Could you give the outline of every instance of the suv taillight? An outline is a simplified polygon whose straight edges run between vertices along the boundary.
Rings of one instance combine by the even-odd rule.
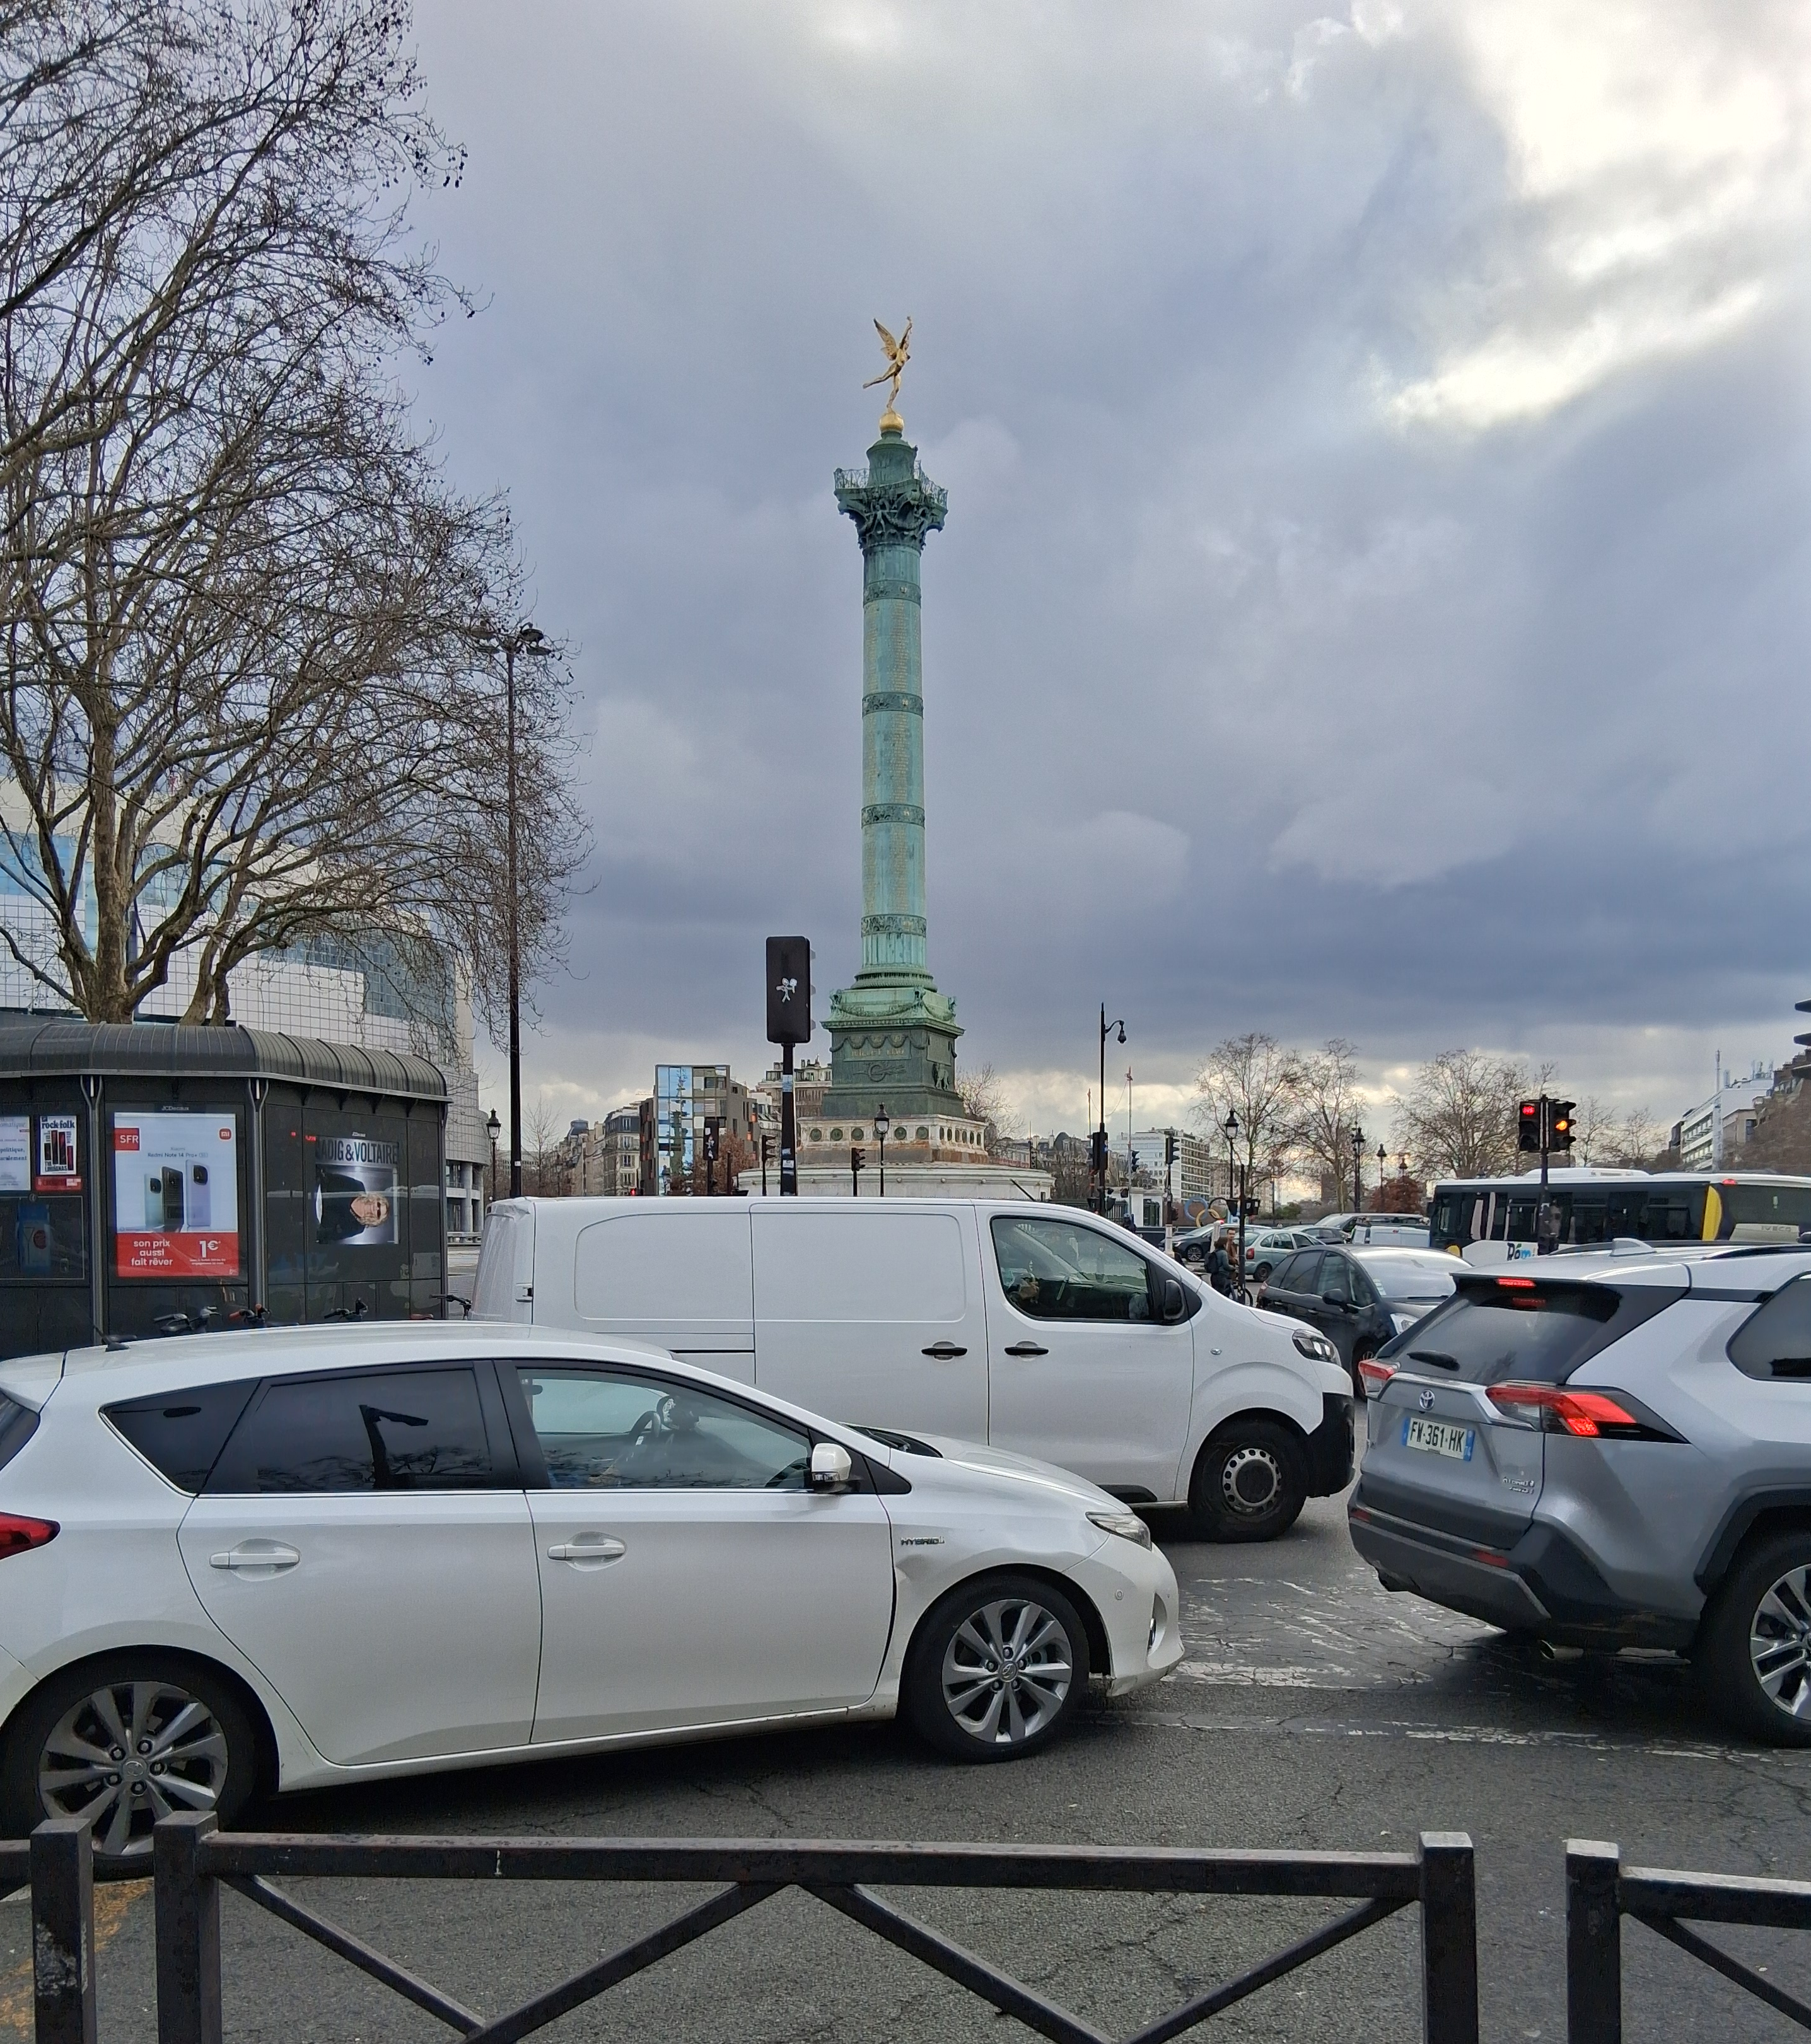
[[[1505,1414],[1523,1419],[1543,1431],[1571,1434],[1574,1437],[1676,1441],[1682,1437],[1659,1424],[1650,1414],[1629,1409],[1630,1401],[1600,1392],[1576,1390],[1548,1385],[1510,1383],[1490,1387],[1486,1396]]]
[[[1398,1364],[1365,1357],[1359,1361],[1358,1370],[1369,1398],[1378,1397],[1397,1371]]]
[[[60,1529],[58,1523],[0,1512],[0,1560],[41,1546],[56,1537]]]

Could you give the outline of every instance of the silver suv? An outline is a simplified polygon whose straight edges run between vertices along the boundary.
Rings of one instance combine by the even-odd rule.
[[[1811,1745],[1811,1248],[1786,1247],[1677,1254],[1557,1255],[1530,1263],[1460,1271],[1454,1296],[1361,1365],[1371,1401],[1362,1476],[1348,1508],[1353,1543],[1385,1585],[1515,1631],[1581,1647],[1668,1647],[1690,1657],[1714,1705],[1741,1730],[1778,1744]]]

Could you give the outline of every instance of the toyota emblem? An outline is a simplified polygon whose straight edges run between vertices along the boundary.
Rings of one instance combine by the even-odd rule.
[[[1424,1412],[1430,1411],[1434,1403],[1434,1393],[1430,1390],[1425,1389],[1420,1393],[1419,1399],[1420,1409]]]

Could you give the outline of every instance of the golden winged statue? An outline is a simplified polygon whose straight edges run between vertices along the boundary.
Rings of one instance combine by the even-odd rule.
[[[873,322],[887,358],[888,368],[863,385],[864,390],[886,382],[890,385],[887,405],[879,423],[883,430],[890,426],[902,430],[904,423],[896,411],[900,380],[910,355],[909,343],[913,322],[909,315],[898,340],[878,319]]]

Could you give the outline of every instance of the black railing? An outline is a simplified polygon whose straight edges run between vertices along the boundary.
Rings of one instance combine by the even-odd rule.
[[[1811,2029],[1811,2008],[1689,1927],[1694,1923],[1811,1930],[1811,1883],[1623,1866],[1617,1844],[1577,1840],[1568,1842],[1566,1855],[1568,2044],[1621,2044],[1622,2035],[1621,1926],[1624,1917],[1632,1919],[1806,2029]]]
[[[1057,2044],[1109,2044],[1104,2032],[875,1894],[875,1888],[1032,1889],[1348,1900],[1359,1905],[1233,1979],[1204,1991],[1134,2032],[1125,2044],[1162,2044],[1403,1909],[1418,1908],[1421,1928],[1421,1996],[1425,2044],[1475,2044],[1478,2032],[1473,1850],[1463,1834],[1423,1834],[1417,1853],[1388,1854],[814,1842],[348,1838],[216,1832],[206,1817],[176,1815],[156,1826],[155,1849],[159,2044],[221,2044],[220,1890],[226,1887],[275,1915],[476,2044],[513,2044],[787,1888],[801,1889]],[[273,1886],[271,1877],[721,1884],[713,1896],[512,2010],[486,2019]]]

